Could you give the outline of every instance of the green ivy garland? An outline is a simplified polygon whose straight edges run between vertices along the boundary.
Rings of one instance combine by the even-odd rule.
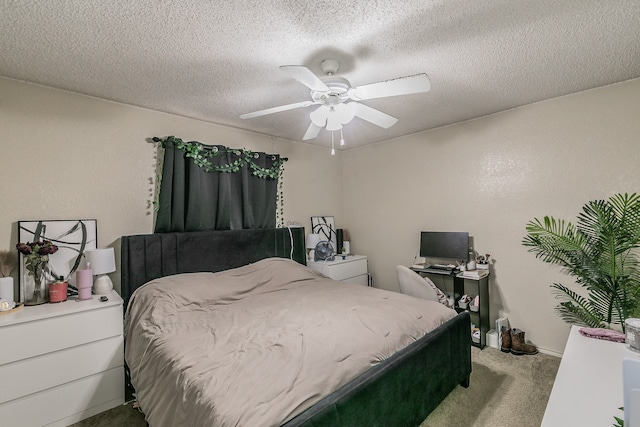
[[[278,191],[276,195],[276,223],[278,228],[284,227],[284,211],[283,206],[284,202],[283,189],[282,191],[283,185],[283,176],[284,168],[281,166],[280,171],[278,185]]]
[[[240,171],[241,167],[248,166],[253,176],[264,179],[278,179],[280,175],[282,166],[287,159],[283,158],[277,159],[270,168],[263,168],[255,163],[255,159],[258,158],[258,154],[246,149],[231,149],[223,146],[223,150],[216,146],[209,147],[197,141],[193,141],[185,142],[181,139],[173,136],[169,136],[164,138],[154,137],[153,142],[160,142],[163,148],[170,144],[183,151],[186,157],[193,159],[194,164],[202,168],[207,172],[214,172],[231,173]],[[214,166],[210,159],[224,155],[229,153],[235,154],[238,158],[232,162],[218,166]]]

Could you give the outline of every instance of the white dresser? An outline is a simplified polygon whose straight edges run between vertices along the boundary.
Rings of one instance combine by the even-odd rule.
[[[342,259],[342,256],[336,256],[334,261],[307,261],[307,265],[312,269],[321,273],[335,280],[358,284],[365,286],[369,286],[369,279],[367,257],[362,255],[350,255]]]
[[[571,426],[590,427],[613,426],[615,421],[614,416],[624,419],[624,412],[618,409],[623,406],[623,358],[638,358],[638,354],[626,348],[625,344],[584,337],[579,333],[580,327],[573,325],[571,330],[547,406],[541,426],[546,427]]]
[[[68,300],[60,303],[24,307],[14,312],[0,315],[0,426],[66,426],[124,403],[123,301],[116,292],[111,291],[106,302],[100,301],[98,295],[87,301]]]

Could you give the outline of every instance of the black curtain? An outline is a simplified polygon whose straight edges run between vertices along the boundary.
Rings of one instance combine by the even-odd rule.
[[[254,229],[275,228],[278,196],[278,178],[283,159],[276,155],[231,149],[223,146],[210,146],[195,142],[184,143],[179,139],[170,137],[166,139],[153,138],[162,142],[165,147],[161,182],[157,203],[157,214],[155,228],[155,233],[209,230]],[[265,171],[271,172],[270,176],[265,176]],[[198,150],[192,150],[197,146]]]

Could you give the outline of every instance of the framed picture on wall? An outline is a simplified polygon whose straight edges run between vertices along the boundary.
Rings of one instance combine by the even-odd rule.
[[[34,242],[48,240],[58,247],[57,251],[49,256],[49,269],[46,280],[51,282],[62,276],[71,286],[75,286],[75,272],[82,264],[83,255],[86,250],[97,249],[97,221],[93,219],[80,219],[76,220],[50,220],[18,221],[18,237],[20,243]],[[19,268],[20,294],[20,302],[24,301],[26,292],[30,292],[24,285],[33,281],[29,276],[25,263],[24,255],[20,254]]]
[[[341,248],[337,248],[337,237],[336,232],[335,221],[333,216],[312,216],[311,219],[312,233],[320,235],[320,241],[328,241],[332,243],[333,248],[336,253],[340,252]]]

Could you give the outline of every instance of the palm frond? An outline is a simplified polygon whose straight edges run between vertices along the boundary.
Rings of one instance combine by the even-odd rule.
[[[565,267],[573,265],[571,261],[584,249],[584,238],[577,232],[576,228],[572,223],[546,216],[541,221],[537,218],[530,222],[526,225],[527,235],[522,241],[522,245],[530,247],[529,252],[533,253],[544,261]]]
[[[569,323],[582,324],[591,327],[602,327],[605,323],[605,319],[603,315],[589,300],[563,285],[556,283],[552,285],[557,298],[562,300],[556,309],[561,318]]]
[[[638,242],[640,239],[640,194],[634,193],[630,195],[626,193],[624,195],[620,194],[610,197],[610,203],[613,210],[620,219],[620,223],[623,228],[624,235],[632,242]]]

